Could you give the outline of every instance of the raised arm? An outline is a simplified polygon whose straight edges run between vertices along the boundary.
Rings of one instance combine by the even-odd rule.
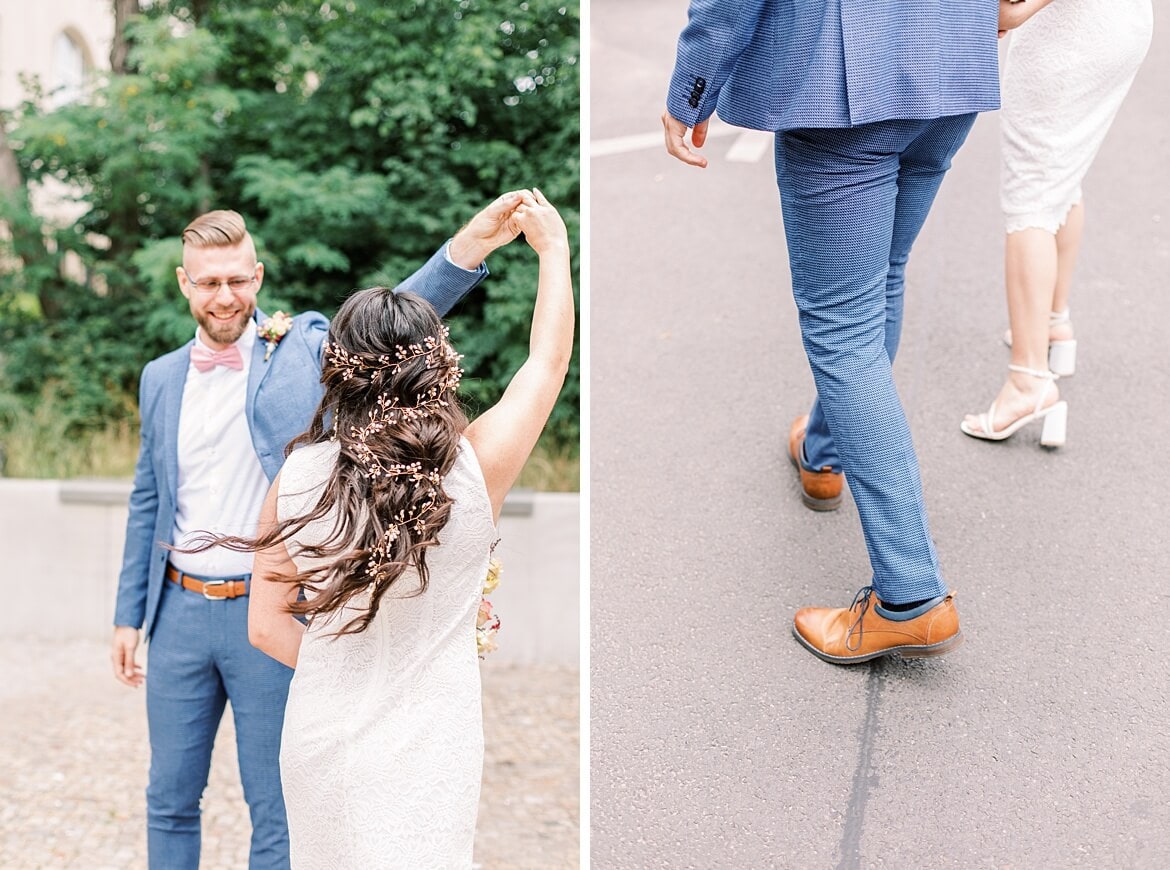
[[[554,406],[565,378],[572,352],[574,325],[574,307],[567,231],[561,217],[540,191],[534,189],[531,193],[524,191],[513,218],[515,230],[524,232],[526,240],[539,256],[539,279],[532,321],[528,358],[511,380],[499,402],[481,415],[468,426],[465,434],[474,449],[483,472],[494,515],[498,519],[504,499],[531,452]]]
[[[429,259],[427,263],[399,285],[397,289],[413,292],[430,302],[441,316],[445,316],[466,294],[481,282],[488,272],[484,261],[490,253],[515,239],[517,232],[512,226],[512,213],[521,200],[520,192],[510,192],[502,195],[478,213]]]

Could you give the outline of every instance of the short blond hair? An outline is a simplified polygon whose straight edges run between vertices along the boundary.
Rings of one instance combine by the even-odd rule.
[[[215,210],[201,215],[195,219],[183,230],[182,237],[183,245],[195,248],[231,247],[250,239],[244,219],[239,213],[231,210]]]

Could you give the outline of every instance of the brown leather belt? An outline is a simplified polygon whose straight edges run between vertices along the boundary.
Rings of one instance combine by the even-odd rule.
[[[168,562],[166,568],[165,576],[169,580],[176,583],[186,590],[200,594],[209,600],[232,599],[248,595],[247,577],[212,580],[199,578],[183,573]]]

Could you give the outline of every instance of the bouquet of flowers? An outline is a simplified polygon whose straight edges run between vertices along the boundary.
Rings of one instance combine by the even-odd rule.
[[[476,639],[478,656],[482,659],[489,653],[497,649],[495,638],[501,624],[498,616],[493,613],[492,605],[486,596],[498,587],[501,569],[501,565],[499,561],[493,558],[489,562],[488,571],[484,581],[477,618]]]

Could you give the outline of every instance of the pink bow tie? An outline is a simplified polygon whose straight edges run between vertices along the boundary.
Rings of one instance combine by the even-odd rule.
[[[199,372],[204,373],[210,371],[217,366],[222,366],[241,371],[243,367],[243,360],[239,348],[233,344],[221,351],[212,351],[204,347],[197,345],[191,349],[191,362]]]

